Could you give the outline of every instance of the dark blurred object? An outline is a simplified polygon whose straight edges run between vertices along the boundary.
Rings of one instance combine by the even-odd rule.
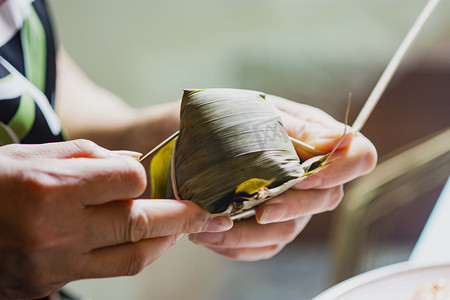
[[[445,66],[443,57],[441,62],[432,62],[428,59],[424,60],[395,78],[378,105],[362,131],[376,145],[381,161],[384,155],[404,145],[424,137],[434,132],[450,126],[450,65]],[[360,108],[354,108],[352,115],[356,116]]]
[[[448,179],[450,167],[450,127],[436,135],[413,145],[408,145],[380,164],[371,174],[356,181],[348,191],[345,200],[336,211],[331,233],[332,239],[332,255],[334,263],[334,280],[338,282],[360,273],[376,267],[376,260],[380,260],[380,253],[388,253],[390,248],[396,243],[409,244],[411,251],[431,211],[427,206],[432,206],[436,202],[438,194]],[[382,264],[389,264],[393,262],[386,258],[381,257]],[[404,233],[409,227],[413,233]],[[426,212],[418,215],[417,211]]]

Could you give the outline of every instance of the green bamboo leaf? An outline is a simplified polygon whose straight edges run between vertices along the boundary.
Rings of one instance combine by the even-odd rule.
[[[168,179],[170,174],[170,167],[172,156],[173,148],[175,144],[176,140],[173,140],[163,147],[160,151],[156,153],[151,162],[150,167],[151,189],[151,198],[165,198],[168,183]]]
[[[236,194],[244,193],[250,195],[251,195],[257,192],[262,188],[266,187],[273,183],[274,179],[268,180],[257,178],[252,178],[242,183],[236,188],[235,193]]]

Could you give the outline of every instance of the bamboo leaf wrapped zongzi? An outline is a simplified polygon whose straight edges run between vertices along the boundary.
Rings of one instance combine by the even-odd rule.
[[[229,212],[233,215],[243,212],[268,199],[281,193],[321,166],[327,157],[318,158],[307,166],[302,165],[275,109],[265,98],[265,94],[256,91],[229,89],[207,89],[205,90],[185,90],[181,104],[180,123],[180,131],[175,143],[168,144],[154,157],[151,164],[153,196],[162,197],[162,195],[194,201],[212,213]]]

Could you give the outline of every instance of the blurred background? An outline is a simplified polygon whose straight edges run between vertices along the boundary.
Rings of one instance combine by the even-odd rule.
[[[277,0],[193,0],[189,1],[171,0],[79,0],[75,1],[49,0],[59,40],[85,72],[98,84],[114,92],[136,108],[179,99],[184,88],[230,87],[258,90],[319,107],[339,120],[343,120],[347,96],[353,92],[350,125],[399,44],[426,3],[422,0],[333,1]],[[442,0],[413,46],[371,118],[362,131],[378,148],[382,169],[345,187],[349,192],[338,211],[315,216],[304,232],[282,252],[271,260],[253,263],[229,261],[185,240],[174,247],[137,277],[81,281],[70,284],[67,288],[77,294],[96,299],[309,299],[337,281],[375,267],[407,259],[448,175],[449,135],[442,135],[450,124],[450,1]],[[374,218],[364,231],[352,232],[368,214]],[[417,160],[424,165],[423,170],[407,163]],[[389,184],[381,180],[396,169]],[[376,194],[366,195],[368,187],[377,187]],[[420,189],[412,190],[410,184],[420,182]],[[427,151],[431,147],[442,151]],[[356,204],[359,214],[353,213]],[[416,147],[417,151],[404,153]]]

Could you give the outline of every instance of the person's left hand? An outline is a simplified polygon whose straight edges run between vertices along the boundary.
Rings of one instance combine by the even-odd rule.
[[[326,168],[304,180],[289,190],[257,207],[255,218],[236,222],[233,228],[226,232],[214,233],[200,233],[190,235],[190,240],[199,245],[203,245],[216,252],[231,259],[251,261],[270,258],[279,252],[285,245],[294,240],[304,228],[313,214],[329,211],[335,209],[343,197],[343,184],[357,177],[368,173],[375,167],[377,158],[376,150],[370,141],[361,134],[355,134],[347,129],[347,133],[336,151],[330,159],[334,162]],[[270,95],[270,100],[274,103],[278,110],[285,128],[289,135],[305,142],[324,152],[330,152],[342,136],[344,125],[319,109],[306,105],[300,104]],[[311,156],[297,149],[299,157],[303,161]]]

